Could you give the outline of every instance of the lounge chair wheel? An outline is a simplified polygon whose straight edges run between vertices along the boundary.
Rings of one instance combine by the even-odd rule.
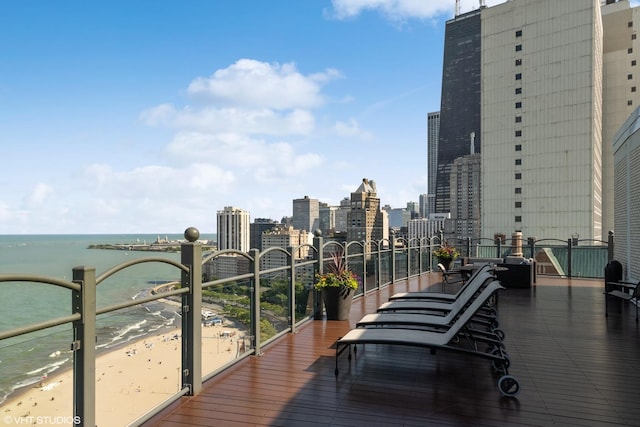
[[[510,375],[503,375],[498,381],[498,388],[501,394],[508,397],[514,397],[519,393],[520,389],[520,385],[518,380],[514,377]]]

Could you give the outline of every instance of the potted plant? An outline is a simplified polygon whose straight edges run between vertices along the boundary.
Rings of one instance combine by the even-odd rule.
[[[453,262],[460,254],[455,247],[449,246],[445,242],[440,248],[436,249],[433,253],[438,259],[439,263],[443,264],[444,267],[449,271]]]
[[[345,261],[341,253],[332,253],[333,263],[328,266],[328,272],[323,274],[316,274],[315,289],[321,292],[327,316],[327,320],[348,320],[351,305],[355,291],[359,286],[359,281],[356,275],[347,269]]]

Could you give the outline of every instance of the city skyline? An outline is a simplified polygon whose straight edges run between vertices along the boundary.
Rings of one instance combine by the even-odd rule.
[[[0,38],[12,41],[0,47],[6,65],[0,72],[0,103],[3,168],[0,202],[0,234],[174,233],[194,225],[204,233],[216,230],[216,209],[236,205],[250,212],[252,218],[280,218],[291,213],[291,200],[307,195],[336,206],[358,186],[363,177],[375,178],[381,203],[401,208],[426,192],[426,116],[439,109],[444,25],[454,14],[455,0],[433,2],[324,0],[312,2],[195,2],[186,6],[164,1],[149,5],[118,2],[101,5],[71,1],[59,3],[4,2],[0,16]],[[461,1],[462,14],[478,7],[478,1]],[[488,7],[504,1],[486,1]]]

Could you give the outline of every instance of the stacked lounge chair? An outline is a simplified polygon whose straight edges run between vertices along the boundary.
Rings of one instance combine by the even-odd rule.
[[[383,310],[375,314],[367,314],[357,323],[357,327],[336,341],[336,359],[335,376],[339,374],[338,361],[341,353],[348,349],[349,361],[352,357],[351,347],[357,355],[357,344],[371,344],[402,345],[429,348],[433,354],[438,350],[448,350],[476,356],[487,359],[491,362],[494,369],[502,374],[498,381],[498,389],[503,396],[514,396],[519,393],[520,385],[517,379],[508,373],[510,362],[503,343],[504,333],[497,326],[497,314],[494,307],[487,311],[492,304],[499,290],[504,289],[494,277],[478,274],[466,283],[472,282],[465,292],[460,292],[454,300],[447,303],[437,299],[433,300],[414,298],[408,298],[408,301],[392,301],[397,303],[408,302],[413,304],[413,308],[391,312]]]

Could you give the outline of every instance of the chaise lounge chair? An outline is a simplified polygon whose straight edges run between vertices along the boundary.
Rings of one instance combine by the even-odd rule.
[[[434,300],[414,298],[404,299],[395,299],[384,303],[379,306],[377,312],[391,312],[404,311],[428,313],[435,314],[440,313],[443,315],[451,311],[458,311],[473,298],[474,295],[483,289],[487,285],[496,279],[494,275],[489,271],[485,270],[478,275],[469,285],[464,287],[454,300]],[[495,314],[495,309],[487,307],[489,314]]]
[[[356,327],[399,327],[409,329],[431,330],[437,332],[446,331],[474,299],[479,299],[489,302],[499,289],[504,289],[497,280],[487,279],[491,281],[478,293],[474,295],[467,301],[458,300],[450,312],[444,315],[398,312],[380,312],[365,315],[361,320],[356,323]],[[479,313],[469,320],[469,324],[464,331],[495,340],[494,344],[498,344],[505,338],[505,333],[500,329],[496,318]],[[484,329],[475,329],[472,325],[484,326]]]
[[[349,360],[352,358],[351,347],[354,346],[354,353],[357,354],[357,344],[372,344],[399,345],[429,348],[432,354],[441,349],[476,356],[490,360],[494,368],[503,373],[498,382],[498,389],[504,396],[514,396],[518,394],[520,389],[519,381],[508,373],[510,361],[502,345],[493,345],[493,341],[465,332],[465,328],[477,313],[487,303],[488,297],[475,298],[465,309],[452,325],[444,332],[437,332],[414,329],[384,327],[378,328],[359,328],[353,329],[336,341],[336,358],[335,375],[338,376],[339,372],[338,364],[340,355],[344,350],[348,350]],[[479,350],[480,345],[487,345],[487,351]]]
[[[459,298],[467,288],[476,285],[478,280],[481,282],[488,277],[496,277],[488,263],[475,271],[461,288],[455,294],[447,293],[425,291],[403,292],[397,293],[392,295],[388,300],[402,300],[413,299],[430,300],[446,302],[451,302]]]

